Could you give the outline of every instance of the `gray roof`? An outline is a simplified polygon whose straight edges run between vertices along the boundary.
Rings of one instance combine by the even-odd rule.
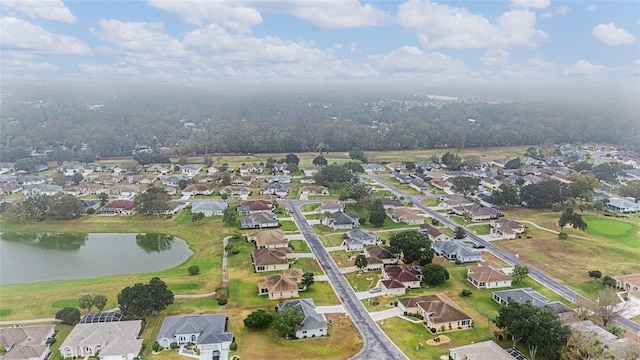
[[[204,344],[212,344],[224,342],[231,342],[233,339],[233,333],[225,332],[227,314],[210,314],[208,315],[178,316],[169,316],[165,318],[157,338],[159,342],[162,338],[173,339],[176,335],[187,334],[199,334],[197,341],[197,345]]]
[[[217,201],[199,201],[193,203],[192,212],[193,213],[212,211],[212,212],[223,211],[227,208],[227,202]]]
[[[552,302],[544,296],[531,288],[521,288],[517,289],[510,289],[493,292],[493,295],[496,295],[505,300],[510,299],[519,303],[523,303],[530,302],[534,306],[538,307],[547,306],[551,307],[555,313],[562,313],[570,310],[567,306],[557,301]]]
[[[346,214],[341,212],[337,212],[331,214],[327,216],[327,219],[329,219],[329,224],[340,225],[357,224],[359,219],[358,215],[352,214]]]
[[[374,232],[366,230],[358,229],[353,229],[348,232],[348,234],[349,238],[353,240],[370,241],[375,241],[378,239],[378,235]]]
[[[451,241],[435,241],[432,246],[435,251],[439,253],[456,254],[457,258],[463,257],[476,256],[481,256],[481,253],[473,249],[470,245],[458,240]]]
[[[399,201],[394,199],[383,197],[384,198],[380,198],[380,200],[383,206],[389,206],[400,207],[404,205]]]
[[[315,310],[315,305],[313,299],[309,298],[304,298],[302,299],[288,300],[278,305],[278,310],[280,311],[290,307],[294,308],[305,316],[301,323],[298,328],[311,329],[327,328],[327,323],[326,319],[323,314],[318,314]]]
[[[114,356],[132,353],[137,355],[140,351],[142,344],[142,339],[138,339],[138,334],[141,328],[141,320],[133,320],[127,321],[100,323],[95,323],[77,324],[71,332],[60,346],[61,349],[68,347],[94,346],[98,344],[103,345],[101,352],[101,356]]]

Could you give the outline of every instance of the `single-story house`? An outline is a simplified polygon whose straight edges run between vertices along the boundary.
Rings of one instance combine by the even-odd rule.
[[[403,162],[392,162],[386,164],[387,169],[388,169],[393,172],[399,172],[406,171],[406,164]]]
[[[395,199],[394,199],[383,197],[384,198],[380,198],[380,200],[385,210],[392,208],[403,208],[404,206],[401,202]]]
[[[239,186],[224,186],[220,191],[221,194],[225,194],[229,196],[239,196],[242,200],[246,200],[253,190],[251,188]]]
[[[255,177],[251,176],[237,176],[231,179],[231,185],[234,186],[248,186],[252,184],[256,179]]]
[[[635,202],[630,199],[626,198],[614,198],[609,200],[607,204],[607,208],[624,213],[634,213],[640,211],[640,202]]]
[[[395,176],[396,180],[402,184],[408,184],[411,182],[412,178],[409,174],[403,173],[396,173]]]
[[[450,209],[461,206],[473,206],[474,202],[461,195],[456,194],[441,196],[440,201],[440,206],[445,208]]]
[[[430,328],[434,328],[440,330],[442,326],[448,330],[471,327],[472,321],[471,316],[467,314],[456,304],[443,293],[436,293],[438,294],[423,295],[415,297],[405,298],[398,299],[398,307],[403,311],[409,313],[417,313],[423,316],[425,325]]]
[[[445,180],[440,178],[434,178],[430,180],[432,186],[433,186],[438,189],[445,191],[450,190],[451,188],[451,184]]]
[[[493,292],[492,299],[502,305],[506,305],[511,301],[515,301],[519,303],[524,303],[528,302],[537,307],[550,306],[557,314],[572,311],[565,305],[558,301],[551,301],[543,295],[539,293],[531,288],[521,288],[517,289],[512,289],[497,291]]]
[[[640,305],[640,274],[631,274],[627,275],[615,276],[616,282],[616,287],[627,292],[630,300]]]
[[[174,215],[181,210],[187,207],[188,203],[183,201],[177,201],[173,200],[168,202],[167,203],[168,209],[162,212],[162,215]]]
[[[245,175],[253,173],[262,173],[264,170],[264,168],[254,163],[254,164],[243,166],[239,168],[239,171],[241,175]]]
[[[633,359],[629,355],[632,344],[629,344],[630,339],[624,338],[620,338],[589,320],[582,321],[576,322],[569,324],[573,333],[595,345],[597,343],[602,352],[602,357],[597,357],[600,359]]]
[[[157,172],[155,173],[165,174],[169,173],[173,171],[173,164],[167,163],[163,164],[159,163],[155,164],[151,164],[147,167],[146,171],[149,172]]]
[[[18,193],[24,190],[23,185],[15,183],[7,183],[0,186],[0,194],[6,195]]]
[[[380,241],[378,236],[376,232],[366,230],[358,229],[353,229],[348,232],[348,238],[344,240],[343,244],[346,248],[347,251],[358,251],[363,250],[365,246],[369,246],[378,245]]]
[[[274,275],[266,278],[258,283],[258,289],[259,295],[268,295],[269,300],[275,300],[299,297],[299,285],[302,280],[303,271],[300,269],[285,269],[282,274]]]
[[[424,217],[419,215],[414,211],[410,209],[402,207],[403,208],[390,208],[386,210],[386,214],[390,217],[392,221],[397,222],[401,222],[405,223],[409,225],[418,225],[424,223]]]
[[[223,215],[225,210],[229,204],[223,201],[197,201],[193,203],[191,211],[193,213],[203,213],[206,217],[210,217],[216,215]]]
[[[133,197],[140,192],[140,190],[137,186],[133,185],[115,185],[108,189],[110,195],[128,198],[132,198]]]
[[[270,200],[251,200],[249,201],[245,201],[241,203],[237,210],[240,215],[245,215],[261,213],[271,213],[274,209],[274,203]]]
[[[45,342],[54,335],[55,330],[54,325],[32,326],[24,326],[18,325],[0,329],[0,346],[4,348],[5,352],[1,357],[5,360],[44,360],[48,358],[50,353],[50,345]]]
[[[288,175],[269,175],[265,177],[265,182],[269,183],[273,183],[288,184],[292,182],[292,176]]]
[[[265,230],[252,233],[248,237],[249,241],[253,241],[258,249],[263,248],[284,248],[288,247],[289,242],[284,232],[280,229],[275,229],[273,230]]]
[[[232,333],[227,331],[227,318],[226,314],[208,314],[206,315],[167,316],[164,320],[156,341],[162,346],[166,348],[170,347],[171,343],[177,343],[180,347],[182,352],[182,347],[189,343],[195,344],[199,351],[199,356],[196,352],[191,353],[190,357],[195,357],[201,360],[228,360],[229,348],[234,338]]]
[[[261,188],[260,193],[260,194],[267,195],[274,195],[278,197],[279,198],[285,198],[288,194],[288,190],[289,190],[287,186],[280,183],[269,183],[271,184],[267,184]]]
[[[382,269],[385,265],[398,264],[398,257],[391,250],[391,248],[385,245],[376,246],[370,247],[364,249],[364,254],[367,259],[366,271],[373,270]]]
[[[414,267],[402,265],[403,266],[388,266],[383,268],[382,271],[383,280],[380,281],[380,288],[382,289],[383,293],[397,295],[404,295],[406,291],[405,289],[419,288],[422,280],[422,273],[420,267]]]
[[[259,212],[261,213],[256,213],[245,216],[241,219],[241,228],[244,229],[267,228],[278,227],[280,224],[275,214],[268,212]]]
[[[467,275],[467,280],[478,289],[486,289],[493,288],[510,287],[512,284],[512,278],[506,273],[503,270],[499,265],[493,262],[483,262],[478,264],[478,266],[474,268],[468,268]]]
[[[253,249],[251,257],[256,272],[260,272],[281,270],[285,270],[289,268],[289,261],[287,255],[292,253],[291,248],[285,247],[287,248],[267,248]]]
[[[409,182],[409,186],[414,189],[420,192],[425,194],[429,192],[429,185],[423,180],[419,178],[414,178]]]
[[[375,173],[382,172],[386,171],[386,168],[384,166],[377,164],[370,163],[368,164],[364,164],[363,167],[364,171],[370,173]]]
[[[189,178],[182,176],[169,176],[165,178],[164,178],[162,182],[163,185],[167,186],[178,187],[180,183],[180,181],[185,180],[186,182]]]
[[[313,176],[318,173],[320,172],[321,168],[316,166],[311,166],[313,167],[304,167],[302,170],[305,176]]]
[[[326,196],[330,195],[329,190],[329,189],[323,186],[304,186],[299,188],[299,191],[300,195],[315,196]]]
[[[143,339],[139,338],[141,330],[141,320],[134,320],[130,321],[109,322],[101,323],[87,323],[77,324],[58,348],[63,358],[70,358],[95,356],[99,353],[100,359],[107,360],[132,360],[138,356],[142,348]]]
[[[450,349],[449,357],[453,360],[467,360],[471,359],[478,360],[514,360],[515,358],[508,352],[491,340],[485,341],[453,348]]]
[[[432,248],[437,256],[441,256],[449,260],[456,260],[463,263],[470,262],[475,262],[482,261],[482,256],[481,252],[474,250],[471,245],[470,245],[458,240],[451,241],[434,241],[432,244]]]
[[[209,196],[213,194],[214,193],[214,189],[213,188],[209,188],[206,184],[192,184],[185,187],[182,191],[182,195],[185,196],[189,196],[204,195]]]
[[[315,184],[315,179],[312,177],[308,176],[304,176],[300,178],[300,183],[303,184]]]
[[[23,195],[27,196],[44,195],[51,196],[56,194],[62,190],[62,187],[58,185],[46,185],[35,185],[23,191]]]
[[[183,166],[180,168],[181,173],[185,175],[186,176],[192,177],[198,174],[202,171],[202,167],[198,165],[192,164],[188,164]]]
[[[135,212],[135,205],[133,200],[121,199],[111,201],[104,206],[98,211],[98,215],[133,215]]]
[[[428,234],[427,235],[431,241],[449,241],[452,239],[449,235],[438,228],[428,223],[424,223],[420,225],[419,231],[424,234]]]
[[[517,238],[518,235],[524,233],[526,229],[522,223],[512,220],[502,218],[500,219],[491,220],[490,224],[491,228],[491,234],[496,237],[500,237],[502,239],[508,240]]]
[[[326,213],[331,213],[342,212],[344,209],[344,204],[339,201],[335,200],[330,200],[324,202],[318,207],[316,211],[323,214]]]
[[[499,188],[502,183],[503,182],[499,180],[491,177],[482,177],[479,184],[486,188],[491,190],[495,190]]]
[[[455,207],[451,210],[457,215],[466,217],[473,221],[482,221],[499,218],[501,213],[496,209],[484,207],[476,205],[470,206],[461,206]]]
[[[293,308],[304,315],[304,318],[298,326],[295,337],[299,339],[313,337],[319,337],[327,335],[328,327],[324,314],[316,312],[313,299],[309,298],[303,298],[305,299],[288,300],[278,305],[278,312],[289,308]]]
[[[50,180],[50,178],[46,176],[28,175],[20,177],[18,182],[23,185],[36,185],[45,184],[46,182]]]
[[[354,214],[348,214],[341,212],[338,212],[327,215],[322,223],[330,227],[334,230],[350,230],[359,225],[359,217]]]

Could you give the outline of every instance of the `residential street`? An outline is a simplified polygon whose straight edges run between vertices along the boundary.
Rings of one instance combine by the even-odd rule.
[[[364,344],[363,348],[353,359],[407,359],[407,357],[383,332],[374,321],[349,285],[313,230],[299,210],[298,206],[307,201],[300,201],[282,200],[280,203],[286,206],[292,211],[292,215],[302,233],[306,238],[310,248],[314,252],[319,263],[330,280],[334,289],[354,323],[362,335]]]
[[[453,229],[459,225],[446,217],[422,204],[423,196],[408,195],[401,192],[397,189],[381,180],[380,177],[374,174],[369,174],[368,177],[398,196],[403,196],[408,201],[412,201],[414,206],[418,208],[447,226]],[[535,268],[528,265],[529,269],[529,276],[543,285],[572,302],[581,296]],[[479,244],[484,245],[486,249],[509,264],[524,264],[519,259],[507,252],[495,246],[489,242],[466,230],[467,238]],[[634,322],[624,318],[620,318],[616,321],[627,330],[636,333],[640,333],[640,324]]]

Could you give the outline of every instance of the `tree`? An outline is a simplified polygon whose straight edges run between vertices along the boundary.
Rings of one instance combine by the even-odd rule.
[[[102,206],[106,205],[109,199],[109,195],[107,193],[103,192],[99,194],[100,206]]]
[[[224,224],[228,226],[234,223],[237,219],[238,214],[237,211],[237,206],[233,206],[229,205],[225,209],[223,213],[223,220]]]
[[[364,171],[364,169],[361,163],[351,161],[344,164],[344,166],[348,168],[352,173],[363,173]]]
[[[422,265],[431,263],[433,256],[433,251],[431,248],[431,242],[426,235],[414,230],[409,230],[393,233],[390,237],[389,242],[392,252],[396,254],[401,254],[405,263],[412,263],[417,261]]]
[[[313,159],[312,163],[317,166],[325,166],[329,163],[328,162],[324,156],[320,155],[318,156],[317,156]]]
[[[572,208],[569,208],[564,211],[559,220],[558,225],[562,228],[569,224],[575,229],[579,229],[583,231],[587,230],[587,225],[583,220],[581,215],[574,212]]]
[[[87,309],[88,312],[91,312],[91,310],[94,305],[94,300],[92,294],[88,293],[84,294],[79,297],[79,305],[80,309]]]
[[[14,164],[14,169],[17,171],[23,171],[30,172],[34,171],[34,170],[37,164],[38,165],[43,164],[43,161],[35,157],[33,157],[29,156],[29,157],[18,159]]]
[[[354,160],[358,160],[364,163],[368,162],[367,161],[363,150],[362,150],[358,147],[354,147],[349,151],[349,155],[350,159]]]
[[[200,273],[200,269],[199,266],[195,265],[190,265],[187,270],[189,275],[194,276],[199,274]]]
[[[125,317],[132,318],[140,318],[163,310],[169,305],[173,304],[174,296],[163,281],[154,276],[147,284],[137,283],[130,287],[126,287],[117,295],[117,299],[121,312]]]
[[[254,311],[247,316],[243,321],[245,327],[252,329],[260,329],[265,327],[271,324],[273,320],[273,316],[262,309]]]
[[[327,186],[331,183],[356,183],[356,178],[348,167],[344,165],[332,164],[333,165],[328,165],[322,168],[318,173],[314,175],[314,180],[318,185]]]
[[[65,186],[66,184],[66,178],[64,174],[59,172],[57,172],[52,175],[52,183],[55,185],[61,186]]]
[[[438,264],[431,263],[423,266],[422,269],[423,281],[428,284],[435,286],[441,284],[445,281],[449,279],[449,274],[446,268]]]
[[[600,279],[602,276],[602,274],[600,270],[591,270],[588,272],[588,276],[595,279]]]
[[[521,162],[520,158],[514,158],[516,159],[512,159],[506,162],[504,166],[505,169],[516,169],[520,168],[521,164]]]
[[[593,167],[591,164],[585,161],[582,161],[575,163],[572,168],[574,170],[579,173],[585,171],[591,171]]]
[[[518,188],[514,185],[505,183],[499,186],[499,188],[492,191],[492,201],[495,205],[508,207],[513,206],[520,204],[520,200],[518,192]]]
[[[231,183],[231,175],[228,171],[224,171],[222,175],[221,184],[223,186],[229,186]]]
[[[465,229],[461,226],[457,226],[454,231],[455,232],[454,237],[456,239],[463,239],[466,237],[466,233]]]
[[[340,200],[352,199],[358,201],[370,195],[369,189],[363,184],[350,184],[345,191],[340,194]]]
[[[71,177],[71,183],[72,181],[73,185],[77,185],[81,183],[84,179],[83,175],[79,172],[75,172]]]
[[[185,157],[181,157],[178,161],[178,163],[180,166],[184,166],[188,164],[189,163],[187,159]]]
[[[369,223],[375,227],[382,227],[387,216],[384,208],[380,199],[376,199],[373,203],[369,211]]]
[[[203,164],[208,168],[212,166],[213,164],[213,160],[211,156],[204,156],[203,159]]]
[[[605,287],[596,291],[585,305],[602,323],[605,328],[612,324],[615,320],[627,311],[629,307],[629,303],[625,302],[621,303],[615,288],[611,287]]]
[[[515,301],[509,301],[507,305],[503,305],[499,310],[498,315],[494,321],[497,326],[508,334],[512,339],[514,348],[517,342],[522,341],[527,344],[531,354],[531,358],[535,358],[535,353],[540,352],[543,359],[559,359],[561,351],[566,344],[571,333],[570,328],[562,322],[557,314],[549,307],[536,307],[529,302],[521,304]]]
[[[61,320],[63,324],[69,325],[73,326],[80,322],[80,310],[76,308],[72,307],[66,307],[56,312],[55,317],[56,319]]]
[[[303,274],[301,282],[305,289],[308,289],[314,282],[314,274],[311,272],[307,272]]]
[[[463,163],[461,159],[458,154],[453,154],[449,152],[446,152],[442,157],[440,163],[448,168],[448,169],[453,170],[459,170],[463,167]]]
[[[47,197],[46,195],[36,195],[27,197],[22,203],[25,213],[29,218],[37,221],[41,221],[45,219],[47,215],[48,210]]]
[[[548,180],[535,184],[531,184],[523,186],[520,191],[520,198],[526,206],[537,209],[548,208],[555,202],[563,202],[566,198],[566,191],[564,190],[565,186],[558,181],[554,180]]]
[[[164,188],[158,187],[152,185],[147,188],[146,191],[142,192],[135,197],[134,201],[135,207],[138,212],[143,214],[160,216],[165,211],[169,209],[168,202],[172,199]]]
[[[605,162],[598,165],[592,169],[593,174],[598,180],[602,181],[615,183],[617,181],[617,177],[623,174],[623,170],[620,164],[616,162],[608,163],[610,162]]]
[[[48,217],[55,220],[68,220],[80,217],[85,211],[84,207],[79,199],[70,194],[59,193],[46,198],[47,206],[48,207],[47,214]]]
[[[514,269],[511,275],[512,281],[515,285],[519,283],[526,278],[529,274],[529,270],[527,266],[525,265],[515,264]]]
[[[293,307],[288,307],[275,313],[273,320],[273,324],[279,336],[285,338],[294,338],[296,334],[298,327],[304,318],[304,315]]]
[[[108,300],[106,296],[102,294],[94,294],[93,297],[93,303],[96,308],[101,312],[103,311],[106,305]]]
[[[461,193],[465,196],[477,190],[480,183],[480,179],[475,177],[469,176],[456,176],[451,181],[453,190],[457,192]]]
[[[616,279],[608,275],[605,276],[601,279],[603,286],[615,289],[617,285]]]
[[[299,165],[300,160],[298,156],[297,155],[293,153],[290,153],[286,155],[285,159],[285,163]]]
[[[584,201],[591,201],[592,197],[593,190],[599,185],[598,180],[594,177],[590,175],[572,174],[570,177],[571,182],[566,186],[566,194],[567,196],[580,199]]]
[[[469,155],[464,158],[464,165],[469,169],[476,169],[480,167],[481,163],[481,159],[479,156],[475,155]]]
[[[630,181],[628,182],[620,188],[620,193],[622,196],[635,198],[636,202],[640,201],[640,180],[633,180],[635,181]]]
[[[363,254],[358,254],[360,255],[356,256],[354,265],[359,269],[364,269],[367,265],[367,259],[365,255]]]
[[[202,221],[203,220],[205,216],[204,213],[199,212],[197,213],[192,214],[191,222],[195,222],[197,226],[200,226]]]

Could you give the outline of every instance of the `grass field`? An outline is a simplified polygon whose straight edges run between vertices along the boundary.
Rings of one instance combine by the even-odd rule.
[[[519,256],[525,263],[544,271],[585,296],[601,286],[588,277],[588,270],[600,270],[605,275],[616,276],[616,275],[640,272],[640,233],[640,218],[634,217],[624,220],[584,213],[583,218],[589,227],[584,232],[570,228],[563,229],[571,236],[566,240],[559,240],[556,235],[525,223],[528,227],[528,238],[506,241],[500,241],[495,244]],[[558,231],[557,221],[560,215],[552,212],[544,212],[527,209],[507,210],[504,216],[518,220],[527,220],[546,228]]]
[[[311,252],[305,240],[290,240],[289,243],[294,248],[294,252],[299,253],[307,253]]]

